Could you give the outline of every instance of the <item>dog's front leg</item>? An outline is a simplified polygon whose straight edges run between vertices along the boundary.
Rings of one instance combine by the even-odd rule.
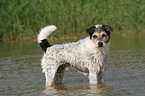
[[[97,74],[99,73],[91,71],[89,73],[90,84],[97,84],[98,83]]]
[[[98,83],[104,83],[104,67],[98,74]]]

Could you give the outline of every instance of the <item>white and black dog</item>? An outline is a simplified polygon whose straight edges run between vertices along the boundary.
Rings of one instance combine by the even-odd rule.
[[[107,25],[97,25],[93,26],[86,30],[89,35],[90,36],[86,38],[78,41],[78,42],[69,43],[58,45],[59,44],[51,46],[49,42],[47,41],[47,37],[54,31],[56,30],[56,26],[52,25],[48,26],[47,26],[41,30],[38,36],[38,42],[41,47],[44,51],[45,52],[41,62],[42,68],[46,78],[46,86],[50,86],[54,83],[57,84],[61,83],[66,67],[72,66],[82,72],[90,74],[89,75],[90,83],[93,84],[101,83],[105,81],[104,80],[103,77],[105,64],[107,64],[108,58],[109,49],[110,45],[110,32],[113,31],[113,28]]]

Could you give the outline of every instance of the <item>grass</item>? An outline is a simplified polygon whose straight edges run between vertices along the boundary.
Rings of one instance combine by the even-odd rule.
[[[62,36],[62,35],[79,36],[87,34],[85,32],[86,28],[88,28],[93,25],[100,24],[106,24],[110,25],[114,27],[114,31],[113,34],[119,34],[130,35],[132,32],[137,33],[145,29],[144,24],[145,26],[145,11],[144,13],[145,5],[145,1],[143,0],[0,0],[0,41],[15,40],[19,41],[20,40],[31,40],[35,39],[40,29],[47,25],[51,25],[52,24],[57,25],[58,29],[52,36],[58,38]]]

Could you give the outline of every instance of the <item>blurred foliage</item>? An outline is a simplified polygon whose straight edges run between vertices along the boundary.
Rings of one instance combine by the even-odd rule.
[[[40,29],[47,25],[51,25],[52,24],[57,25],[58,29],[54,35],[55,35],[59,36],[68,34],[75,35],[86,34],[85,30],[91,26],[98,24],[106,24],[111,26],[115,29],[114,30],[113,34],[126,34],[128,35],[135,31],[136,33],[145,29],[145,0],[0,0],[0,39],[1,41],[6,40],[21,40],[28,39],[30,40],[35,39]]]

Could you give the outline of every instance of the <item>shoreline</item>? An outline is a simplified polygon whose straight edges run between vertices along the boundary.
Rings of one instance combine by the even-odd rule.
[[[85,34],[80,35],[82,34],[77,35],[67,34],[68,35],[55,36],[53,33],[49,38],[48,36],[48,40],[52,42],[52,41],[63,40],[78,40],[82,38],[84,38],[88,36],[89,35]],[[37,35],[36,38],[32,37],[34,38],[30,39],[24,37],[21,39],[12,40],[8,39],[0,41],[0,43],[6,43],[11,42],[9,43],[20,42],[29,42],[27,41],[32,42],[37,42]],[[117,37],[121,37],[119,38],[125,37],[140,36],[145,36],[145,31],[141,31],[139,32],[132,32],[132,33],[128,35],[124,34],[112,33],[112,35],[110,36]]]

